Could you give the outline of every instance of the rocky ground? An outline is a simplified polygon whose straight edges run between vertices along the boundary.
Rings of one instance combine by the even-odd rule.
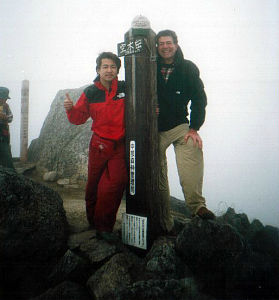
[[[88,224],[86,219],[85,206],[84,196],[85,192],[85,183],[79,183],[79,188],[75,187],[75,188],[59,185],[55,182],[44,181],[42,175],[34,168],[34,164],[27,164],[15,163],[15,166],[18,172],[21,173],[35,181],[43,184],[58,192],[61,197],[63,201],[64,208],[66,212],[68,222],[72,233],[82,232],[88,229]],[[126,203],[123,198],[117,216],[117,221],[114,228],[114,231],[119,231],[121,228],[122,215],[126,210]]]
[[[4,242],[0,244],[0,299],[11,300],[87,300],[91,299],[102,300],[188,300],[192,299],[207,300],[256,300],[278,299],[279,291],[278,287],[279,269],[278,271],[279,241],[278,228],[263,225],[258,219],[250,223],[246,214],[236,214],[232,208],[228,208],[227,212],[213,221],[206,221],[197,217],[190,220],[183,201],[173,198],[171,202],[177,236],[161,236],[156,239],[148,253],[140,253],[122,244],[120,239],[112,243],[97,239],[95,230],[89,229],[86,220],[84,202],[84,185],[78,182],[67,184],[67,180],[49,182],[40,176],[34,165],[15,163],[17,172],[25,176],[18,176],[12,171],[0,167],[0,239]],[[121,232],[121,216],[125,209],[125,203],[123,199],[118,215],[114,231],[120,238]],[[68,222],[70,226],[70,234],[68,230]]]
[[[60,185],[55,182],[45,181],[40,173],[36,169],[34,163],[27,163],[23,164],[19,162],[15,162],[15,166],[18,173],[23,174],[28,177],[35,181],[43,184],[58,192],[63,200],[64,209],[65,209],[69,225],[72,233],[76,233],[86,231],[88,228],[88,224],[86,218],[84,197],[85,193],[85,183],[78,182],[80,183],[73,187],[65,185]],[[185,215],[189,214],[183,201],[181,201],[175,198],[172,198],[172,213],[178,218],[185,220]],[[118,211],[116,223],[114,227],[114,232],[121,232],[122,214],[126,212],[126,202],[124,197],[122,201]]]

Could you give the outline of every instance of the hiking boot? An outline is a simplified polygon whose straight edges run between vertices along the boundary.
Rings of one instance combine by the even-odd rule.
[[[117,242],[119,240],[117,236],[111,232],[99,231],[97,231],[96,234],[97,239],[102,239],[108,242]]]
[[[197,212],[196,215],[205,220],[214,220],[216,218],[213,212],[212,212],[205,207],[201,207]]]

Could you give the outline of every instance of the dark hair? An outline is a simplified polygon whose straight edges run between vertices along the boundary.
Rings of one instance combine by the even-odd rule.
[[[111,52],[103,52],[97,57],[96,62],[96,70],[97,72],[99,68],[100,69],[102,63],[102,59],[109,59],[113,60],[116,65],[117,69],[117,73],[118,73],[121,66],[121,61],[118,57],[118,56]]]
[[[176,33],[174,31],[170,30],[163,30],[159,32],[158,32],[156,36],[156,43],[158,46],[158,41],[160,37],[164,36],[168,36],[172,37],[174,44],[177,44],[178,43],[178,39]]]

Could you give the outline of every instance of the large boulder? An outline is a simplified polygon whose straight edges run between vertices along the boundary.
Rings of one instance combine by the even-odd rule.
[[[116,300],[132,300],[136,299],[147,300],[185,300],[189,299],[206,300],[213,300],[214,298],[205,295],[198,290],[196,282],[193,278],[184,278],[179,280],[173,279],[164,280],[156,279],[152,279],[143,281],[139,281],[132,284],[127,287],[120,288],[116,290]]]
[[[154,242],[151,249],[146,257],[146,270],[155,274],[157,279],[177,279],[186,276],[191,276],[191,271],[187,267],[187,266],[182,263],[181,259],[177,255],[174,248],[174,242],[169,240],[165,237],[161,237]]]
[[[32,296],[37,293],[45,289],[45,280],[50,267],[67,248],[68,226],[66,215],[63,206],[62,200],[56,192],[23,176],[18,174],[12,170],[0,167],[0,299],[19,299],[18,295]],[[4,295],[10,294],[10,298],[2,297],[1,292]]]
[[[53,286],[61,283],[68,280],[83,284],[87,281],[89,270],[89,265],[86,259],[76,254],[70,250],[68,250],[63,257],[59,260],[57,266],[56,264],[48,278],[49,283]]]
[[[121,253],[115,255],[106,263],[93,274],[87,281],[87,285],[94,299],[99,300],[114,299],[113,295],[117,289],[126,286],[132,282],[132,275],[129,273],[134,273],[130,270],[136,270],[139,266],[139,261],[134,255],[126,253]]]
[[[279,271],[278,256],[278,229],[270,226],[263,227],[258,221],[250,224],[245,214],[237,214],[230,208],[227,213],[218,220],[214,221],[210,221],[202,220],[196,217],[187,223],[176,239],[176,250],[193,273],[203,288],[202,289],[219,297],[238,299],[253,299],[259,297],[263,297],[260,299],[276,299],[279,293],[278,286]],[[232,224],[228,224],[225,220],[229,221]]]
[[[0,250],[1,256],[0,260],[9,259],[16,260],[25,259],[30,259],[40,261],[44,261],[57,255],[63,249],[67,248],[68,225],[62,200],[58,193],[41,184],[35,182],[10,170],[0,167]]]
[[[89,142],[92,134],[91,127],[92,121],[90,118],[85,124],[77,126],[72,124],[68,121],[63,104],[65,98],[65,94],[67,91],[75,103],[81,94],[85,87],[80,87],[82,88],[67,90],[61,90],[58,92],[51,105],[50,110],[45,120],[38,138],[32,141],[28,151],[28,160],[32,162],[36,162],[38,170],[51,171],[56,171],[58,176],[60,176],[82,180],[86,180],[87,176],[88,148]]]
[[[197,217],[187,223],[176,239],[176,249],[184,259],[186,265],[188,265],[195,275],[199,277],[206,290],[214,290],[217,294],[224,295],[228,290],[231,294],[233,284],[232,279],[237,270],[234,269],[235,265],[239,263],[241,257],[245,251],[246,247],[244,239],[241,236],[233,227],[228,224],[219,224],[214,221],[206,221]]]
[[[56,300],[54,299],[61,300],[90,300],[92,299],[89,294],[85,287],[77,283],[70,281],[65,281],[60,284],[54,287],[49,289],[44,293],[36,298],[32,298],[31,300]]]
[[[228,208],[225,214],[218,218],[218,220],[220,223],[229,224],[233,226],[238,232],[244,236],[246,236],[247,232],[248,232],[250,227],[250,223],[248,218],[246,214],[243,213],[237,214],[233,208]]]

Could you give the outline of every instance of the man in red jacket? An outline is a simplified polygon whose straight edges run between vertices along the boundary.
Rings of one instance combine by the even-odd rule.
[[[90,225],[97,229],[97,237],[109,240],[114,240],[115,238],[112,232],[116,220],[116,216],[123,194],[127,180],[127,173],[125,159],[125,143],[124,139],[125,133],[124,114],[125,86],[123,81],[118,81],[117,75],[121,66],[121,61],[116,55],[110,52],[103,52],[98,57],[96,61],[96,70],[98,75],[94,81],[94,84],[87,87],[82,94],[75,105],[74,104],[68,93],[64,102],[64,106],[69,121],[73,124],[79,125],[85,123],[90,116],[93,120],[92,127],[93,132],[89,147],[88,174],[88,178],[85,195],[87,219]]]

